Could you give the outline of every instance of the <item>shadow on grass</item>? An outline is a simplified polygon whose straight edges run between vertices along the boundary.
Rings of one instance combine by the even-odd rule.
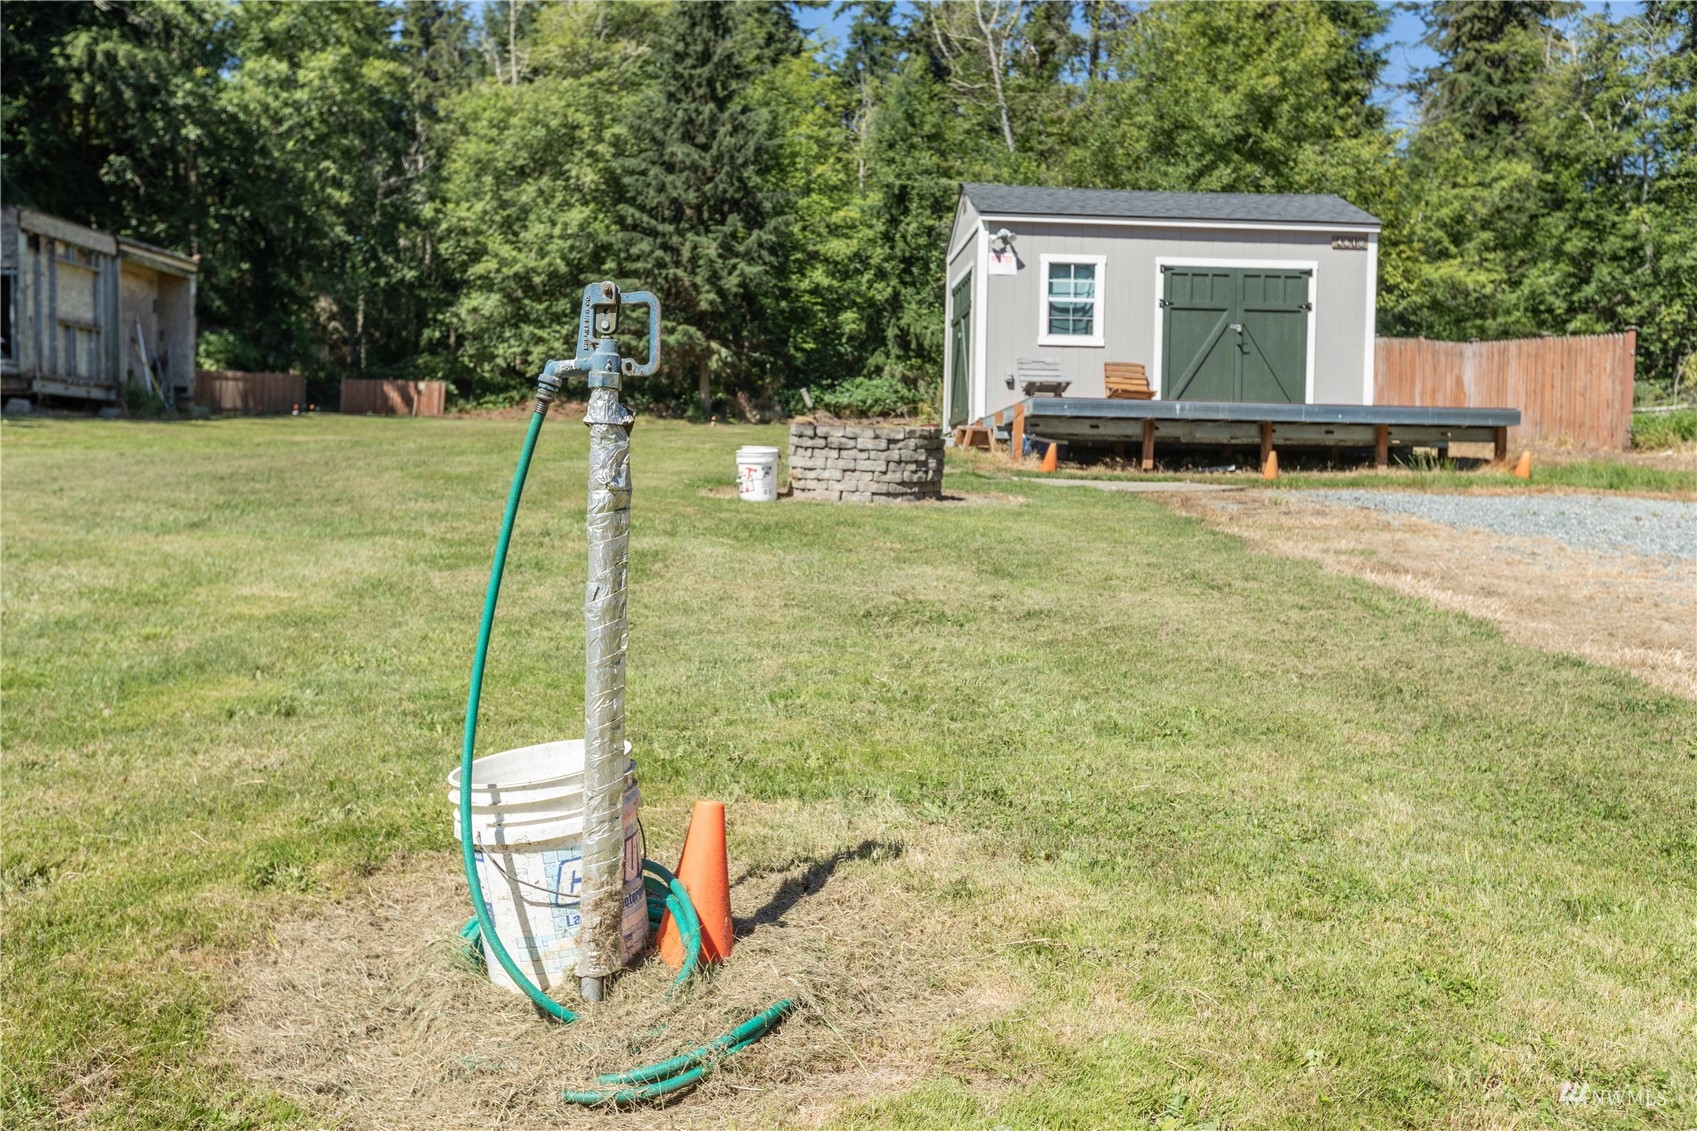
[[[891,860],[899,858],[904,850],[903,842],[868,838],[851,848],[844,848],[826,857],[809,857],[791,861],[782,867],[752,869],[737,879],[736,884],[775,871],[785,871],[800,867],[800,872],[785,879],[767,902],[750,916],[733,918],[733,929],[738,940],[754,933],[763,926],[780,924],[785,915],[801,901],[820,892],[840,865],[857,860]]]

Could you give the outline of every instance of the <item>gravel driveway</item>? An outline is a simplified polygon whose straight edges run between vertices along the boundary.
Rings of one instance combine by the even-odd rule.
[[[1404,514],[1451,526],[1477,528],[1505,535],[1553,538],[1575,548],[1611,551],[1626,550],[1647,556],[1671,556],[1697,560],[1697,503],[1610,495],[1574,494],[1548,495],[1463,495],[1384,491],[1318,490],[1301,492],[1302,497],[1340,505],[1366,508],[1383,513]]]

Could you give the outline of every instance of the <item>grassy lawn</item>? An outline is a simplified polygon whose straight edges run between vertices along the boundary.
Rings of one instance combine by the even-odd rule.
[[[893,806],[905,822],[971,831],[979,848],[939,871],[925,897],[963,922],[964,977],[1005,988],[981,1021],[939,1034],[924,1078],[838,1112],[843,1127],[1688,1126],[1697,1118],[1697,708],[1621,673],[1512,645],[1487,624],[1276,557],[1125,494],[1050,490],[953,466],[948,489],[1029,497],[1023,505],[755,507],[702,492],[729,481],[733,448],[779,433],[643,421],[636,427],[629,719],[648,801],[674,807],[700,796],[807,806]],[[452,849],[441,776],[456,761],[465,676],[492,539],[523,425],[492,420],[389,420],[327,417],[185,424],[8,420],[3,431],[3,848],[4,1122],[9,1126],[311,1126],[316,1121],[213,1055],[208,1024],[235,993],[231,958],[284,916],[310,914],[398,856]],[[584,426],[562,419],[545,429],[509,572],[486,697],[485,750],[576,734],[581,712]],[[1638,1096],[1585,1107],[1556,1103],[1566,1080]],[[784,844],[732,832],[739,864],[783,858]]]
[[[1109,466],[1065,467],[1049,475],[1065,478],[1145,480],[1190,480],[1276,487],[1282,489],[1327,488],[1363,488],[1444,491],[1478,490],[1516,492],[1556,489],[1669,495],[1686,500],[1697,499],[1697,471],[1658,467],[1607,456],[1554,459],[1535,457],[1531,480],[1518,479],[1509,470],[1468,468],[1427,459],[1404,465],[1395,464],[1383,471],[1368,467],[1334,470],[1282,469],[1277,482],[1267,483],[1253,465],[1257,453],[1251,448],[1239,456],[1239,472],[1224,474],[1181,470],[1116,470]],[[991,478],[1029,477],[1035,474],[1036,460],[1020,468],[1011,468],[1003,457],[976,451],[961,454],[964,466]]]

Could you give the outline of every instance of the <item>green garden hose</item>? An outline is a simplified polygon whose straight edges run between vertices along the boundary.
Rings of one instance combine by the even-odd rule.
[[[490,639],[513,526],[541,426],[558,384],[545,379],[520,453],[497,540],[471,672],[462,752],[458,819],[463,864],[475,916],[459,932],[478,954],[482,940],[511,980],[547,1015],[562,1022],[575,1021],[578,1015],[547,996],[518,968],[490,921],[478,873],[471,817],[471,791],[477,719]],[[793,1002],[783,998],[731,1031],[685,1054],[655,1064],[598,1077],[599,1083],[631,1086],[609,1092],[566,1091],[562,1098],[574,1104],[631,1103],[666,1096],[698,1082],[719,1062],[759,1040],[793,1009]],[[644,860],[644,883],[651,925],[657,929],[662,912],[669,912],[679,928],[687,955],[673,988],[687,980],[700,967],[701,925],[685,885],[656,861]]]

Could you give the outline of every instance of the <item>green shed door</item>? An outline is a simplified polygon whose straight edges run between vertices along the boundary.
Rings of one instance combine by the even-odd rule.
[[[1242,325],[1240,354],[1241,382],[1238,399],[1244,401],[1298,403],[1305,402],[1309,275],[1303,271],[1240,270],[1238,322]]]
[[[970,411],[969,396],[970,353],[972,346],[971,317],[972,275],[970,271],[956,286],[953,291],[951,334],[951,365],[948,427],[953,427],[965,422]]]
[[[1238,268],[1231,269],[1171,267],[1165,273],[1163,348],[1163,396],[1172,399],[1304,403],[1306,382],[1309,274],[1305,271]]]
[[[1237,280],[1234,272],[1225,269],[1171,268],[1165,272],[1166,281],[1163,373],[1166,399],[1236,400],[1237,381],[1236,336],[1232,329]]]

